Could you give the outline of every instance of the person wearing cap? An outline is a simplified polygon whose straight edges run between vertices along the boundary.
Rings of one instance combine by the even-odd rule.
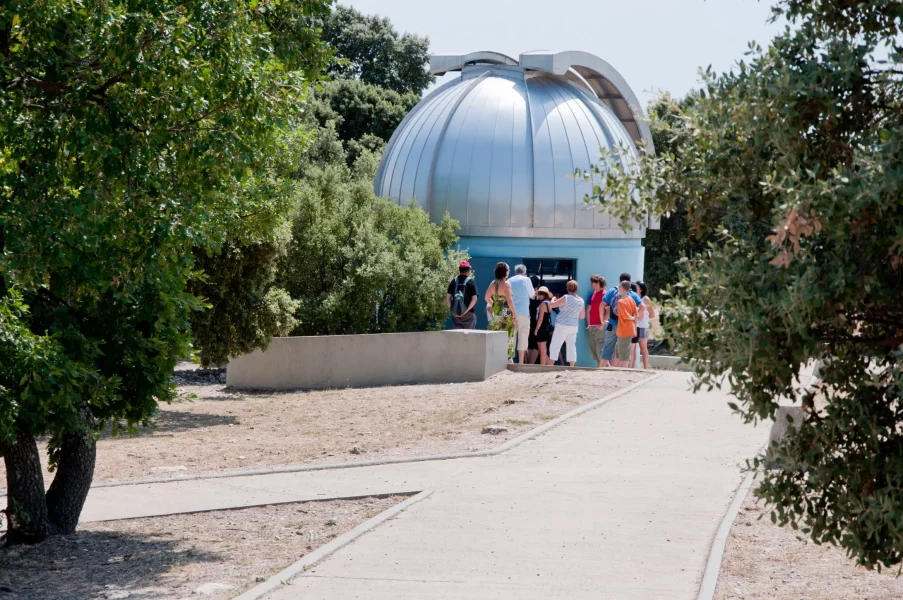
[[[459,275],[452,279],[447,290],[446,302],[452,312],[453,329],[476,329],[477,319],[474,310],[478,297],[478,290],[474,279],[471,274],[471,265],[467,260],[459,263]]]

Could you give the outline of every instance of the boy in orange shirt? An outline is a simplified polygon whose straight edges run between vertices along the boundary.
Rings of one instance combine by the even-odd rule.
[[[619,298],[617,302],[618,314],[616,357],[623,365],[629,366],[630,352],[632,340],[637,334],[636,322],[637,322],[638,311],[637,304],[630,295],[630,281],[621,281],[618,291]]]

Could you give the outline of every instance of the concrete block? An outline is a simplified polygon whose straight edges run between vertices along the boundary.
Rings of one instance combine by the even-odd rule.
[[[788,432],[791,427],[798,428],[801,426],[804,416],[804,412],[802,406],[798,405],[782,405],[777,410],[775,414],[775,419],[771,429],[765,461],[765,467],[769,469],[777,467],[776,462],[777,457],[772,446],[773,442],[781,443],[786,437]],[[792,419],[788,422],[788,416]]]
[[[282,390],[309,389],[330,389],[350,387],[370,387],[390,385],[482,381],[507,367],[507,333],[473,330],[445,331],[384,334],[274,338],[266,351],[259,350],[232,360],[227,367],[227,386],[243,388]]]

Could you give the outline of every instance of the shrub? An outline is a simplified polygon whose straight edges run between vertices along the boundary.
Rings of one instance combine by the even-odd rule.
[[[415,204],[401,206],[375,195],[369,179],[352,177],[342,164],[310,170],[301,185],[298,205],[292,219],[292,239],[280,263],[278,285],[300,304],[296,314],[298,322],[292,333],[298,335],[381,333],[440,329],[448,314],[445,298],[446,287],[463,255],[456,250],[458,223],[446,215],[440,224],[431,223],[426,212]]]

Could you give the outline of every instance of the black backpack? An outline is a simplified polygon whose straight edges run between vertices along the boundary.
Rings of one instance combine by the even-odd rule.
[[[468,276],[462,283],[459,275],[455,279],[456,288],[452,299],[451,306],[452,314],[456,316],[461,316],[467,311],[468,307],[467,303],[465,301],[465,293],[467,284],[472,278]]]

